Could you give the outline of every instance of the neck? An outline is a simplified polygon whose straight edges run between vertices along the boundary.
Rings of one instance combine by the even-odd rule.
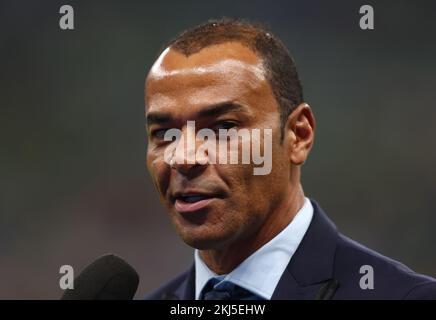
[[[289,191],[282,202],[274,208],[274,211],[269,214],[259,230],[258,230],[248,237],[234,242],[224,248],[207,250],[202,250],[199,252],[202,259],[209,268],[217,274],[226,274],[235,269],[238,265],[265,244],[271,240],[285,228],[293,219],[297,213],[302,207],[304,203],[304,193],[301,184],[299,183]]]

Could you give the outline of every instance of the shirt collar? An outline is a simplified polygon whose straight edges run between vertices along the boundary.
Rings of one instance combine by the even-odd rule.
[[[251,255],[236,268],[224,277],[223,281],[229,281],[240,286],[265,299],[270,299],[278,283],[290,260],[297,249],[309,226],[313,215],[313,207],[309,199],[305,198],[304,206],[297,213],[291,222],[275,237]],[[208,268],[200,256],[198,250],[195,250],[194,256],[195,260],[195,298],[198,299],[203,288],[210,279],[218,275]]]

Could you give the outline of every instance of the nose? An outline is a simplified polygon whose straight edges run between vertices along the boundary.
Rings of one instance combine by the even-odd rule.
[[[205,166],[198,163],[194,163],[196,164],[174,164],[170,167],[179,173],[187,177],[193,177],[197,176],[202,172],[204,171],[205,167]]]
[[[196,137],[188,132],[183,132],[183,133],[179,140],[176,142],[177,144],[173,153],[170,163],[171,168],[175,170],[181,174],[185,176],[196,176],[202,172],[206,167],[207,163],[207,159],[203,157],[207,157],[207,153],[205,154],[196,154],[196,150],[198,150],[198,146],[201,141],[197,141]]]
[[[170,165],[172,169],[183,175],[187,177],[194,177],[199,175],[205,170],[206,166],[207,165],[199,163],[195,157],[195,155],[192,162],[188,161],[186,161],[190,158],[179,154],[183,152],[178,152],[176,149],[175,155],[172,160]]]

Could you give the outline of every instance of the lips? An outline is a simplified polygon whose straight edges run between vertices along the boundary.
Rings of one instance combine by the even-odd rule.
[[[179,199],[184,202],[190,203],[194,203],[200,201],[211,198],[211,196],[202,194],[195,194],[191,195],[183,195],[179,196],[177,200]]]
[[[176,192],[173,197],[176,210],[181,213],[193,212],[204,208],[213,201],[219,197],[219,195],[210,193],[202,192],[194,192]]]

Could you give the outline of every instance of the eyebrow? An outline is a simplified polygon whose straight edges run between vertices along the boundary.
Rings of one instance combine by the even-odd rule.
[[[208,106],[205,108],[198,111],[196,115],[199,117],[208,117],[217,116],[234,111],[240,111],[248,113],[248,108],[240,104],[227,101],[229,102],[220,103]],[[173,119],[170,113],[162,112],[149,112],[146,117],[146,121],[147,125],[156,124],[161,124],[169,122]]]
[[[170,114],[169,113],[155,112],[151,112],[146,115],[146,121],[147,125],[156,124],[160,124],[165,123],[171,121],[172,118]]]
[[[222,102],[224,103],[220,103],[213,105],[211,105],[199,111],[198,114],[199,117],[206,117],[217,116],[233,111],[241,111],[248,112],[248,108],[244,106],[237,103],[231,102]]]

